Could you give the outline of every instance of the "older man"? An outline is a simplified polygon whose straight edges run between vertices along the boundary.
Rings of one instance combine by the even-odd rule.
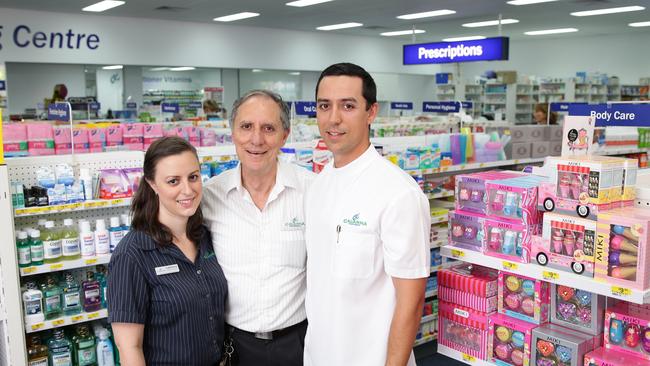
[[[302,365],[304,338],[307,326],[304,306],[306,253],[304,233],[303,195],[314,174],[294,165],[278,161],[278,155],[290,132],[289,110],[279,95],[265,90],[255,90],[247,93],[235,102],[232,111],[231,125],[233,140],[240,163],[237,168],[226,172],[208,182],[204,189],[203,210],[205,221],[211,232],[216,255],[228,281],[229,292],[225,316],[228,330],[232,337],[239,366],[278,365]]]

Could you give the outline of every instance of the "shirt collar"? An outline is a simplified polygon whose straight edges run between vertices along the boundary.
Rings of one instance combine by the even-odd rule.
[[[277,188],[281,191],[283,187],[298,188],[298,178],[295,172],[288,163],[278,161],[278,166],[276,172],[276,181],[274,189]],[[240,192],[243,192],[244,188],[242,182],[241,173],[242,175],[241,167],[241,163],[233,169],[232,173],[224,183],[227,194],[234,189],[236,189]]]
[[[351,162],[344,166],[339,168],[334,167],[333,160],[331,165],[332,171],[336,174],[342,174],[346,175],[359,173],[363,170],[375,159],[380,156],[376,150],[373,144],[371,143],[365,152]]]

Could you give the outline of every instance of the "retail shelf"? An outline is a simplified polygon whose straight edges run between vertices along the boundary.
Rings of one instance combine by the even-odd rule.
[[[20,276],[24,277],[34,275],[68,270],[109,263],[112,254],[96,255],[75,260],[63,261],[56,263],[46,264],[35,266],[20,268]]]
[[[644,291],[621,287],[570,272],[563,271],[559,271],[533,263],[517,263],[485,255],[481,253],[463,249],[447,246],[441,247],[441,255],[447,257],[499,270],[503,270],[559,285],[582,289],[590,292],[622,300],[639,304],[650,304],[650,290]]]
[[[452,197],[454,196],[454,192],[450,190],[443,190],[442,192],[432,193],[427,193],[426,195],[428,199],[434,199],[441,198]]]
[[[26,333],[31,333],[51,329],[62,327],[73,324],[83,323],[84,322],[106,318],[108,317],[108,313],[107,309],[101,309],[95,312],[86,313],[86,312],[74,315],[61,317],[56,319],[49,320],[31,325],[26,325]]]
[[[110,207],[123,207],[130,206],[131,202],[131,198],[122,198],[124,199],[100,200],[94,200],[75,203],[57,205],[19,208],[15,209],[15,217],[21,217],[43,215],[83,210],[96,209]]]
[[[629,148],[610,149],[606,149],[595,152],[595,154],[600,155],[609,155],[630,154],[645,152],[649,152],[650,148],[649,148],[627,147]]]
[[[448,357],[466,364],[476,366],[494,366],[494,364],[490,362],[482,360],[477,358],[461,352],[440,344],[437,344],[437,352]]]
[[[432,216],[431,219],[431,223],[433,224],[447,222],[448,218],[448,215],[444,214],[446,215],[440,215]],[[451,193],[453,196],[453,191]]]
[[[438,314],[431,314],[429,315],[423,316],[421,320],[421,324],[424,323],[426,323],[434,320],[438,318]]]
[[[434,297],[432,296],[437,296],[438,293],[437,288],[436,290],[432,290],[425,292],[425,298]]]
[[[479,163],[475,163],[454,165],[431,169],[406,170],[407,173],[414,176],[435,174],[439,173],[481,169],[486,168],[491,168],[514,165],[543,162],[545,158],[526,158],[522,159],[504,160],[499,161]]]
[[[437,340],[437,334],[432,334],[434,335],[429,335],[415,340],[414,346],[418,346],[432,341]]]
[[[434,241],[430,243],[430,247],[431,249],[438,248],[446,244],[448,240],[446,239],[440,239],[435,241]]]
[[[452,264],[452,262],[448,262],[440,265],[430,267],[430,273],[433,273],[439,271],[439,270],[449,268]]]

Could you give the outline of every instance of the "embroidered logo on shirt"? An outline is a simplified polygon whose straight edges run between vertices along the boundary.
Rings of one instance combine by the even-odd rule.
[[[367,226],[367,222],[365,221],[359,220],[359,218],[360,214],[358,213],[354,215],[353,215],[351,219],[345,219],[344,218],[343,223],[354,226]]]
[[[207,259],[211,258],[215,256],[215,254],[212,250],[211,252],[206,253],[203,258],[206,259]]]
[[[285,227],[290,228],[300,228],[304,227],[305,224],[304,221],[300,221],[297,217],[294,217],[292,220],[284,224]]]

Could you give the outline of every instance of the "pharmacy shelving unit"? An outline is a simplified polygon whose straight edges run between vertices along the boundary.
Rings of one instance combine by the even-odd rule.
[[[604,103],[608,101],[608,87],[606,84],[598,83],[591,83],[589,91],[589,103]]]
[[[483,103],[482,99],[483,97],[483,86],[480,84],[465,84],[463,90],[464,88],[464,95],[458,96],[458,100],[468,101],[472,102],[472,110],[466,112],[476,119],[481,115],[483,108]]]
[[[483,109],[482,113],[486,115],[495,116],[498,112],[505,116],[507,108],[507,98],[508,84],[498,83],[489,83],[485,84],[483,98]]]
[[[555,80],[550,80],[548,81],[543,81],[539,83],[539,102],[542,103],[561,102],[569,99],[566,98],[568,88],[567,81]]]
[[[535,84],[530,83],[528,84],[518,84],[514,85],[515,91],[514,93],[510,92],[507,96],[508,101],[507,110],[508,108],[507,117],[507,121],[514,121],[515,124],[528,124],[532,123],[534,109],[537,102],[537,97],[535,88]]]
[[[10,345],[7,364],[18,366],[27,366],[26,341],[26,334],[39,331],[106,318],[107,314],[106,308],[95,312],[62,317],[26,326],[23,319],[21,281],[36,275],[88,267],[108,263],[111,254],[86,257],[76,260],[19,268],[17,261],[17,253],[13,227],[19,228],[28,226],[35,227],[39,218],[60,221],[64,218],[94,220],[118,215],[127,211],[130,199],[104,200],[96,200],[73,204],[20,209],[13,209],[11,202],[10,181],[19,181],[28,186],[35,185],[37,181],[35,167],[48,166],[52,167],[61,163],[66,163],[72,166],[77,177],[81,166],[93,170],[115,168],[142,167],[144,153],[140,151],[119,152],[15,158],[6,159],[6,165],[0,165],[0,222],[7,223],[12,230],[0,230],[0,240],[5,244],[0,246],[0,259],[4,289],[2,302],[7,317],[2,321],[6,327],[6,336]]]
[[[650,86],[646,85],[634,85],[626,84],[620,86],[621,101],[637,101],[648,100],[650,97]]]
[[[616,82],[614,83],[610,84],[607,85],[607,101],[620,101],[621,99],[621,86]]]
[[[435,92],[437,101],[452,101],[457,100],[456,91],[456,84],[436,84],[436,90]]]

